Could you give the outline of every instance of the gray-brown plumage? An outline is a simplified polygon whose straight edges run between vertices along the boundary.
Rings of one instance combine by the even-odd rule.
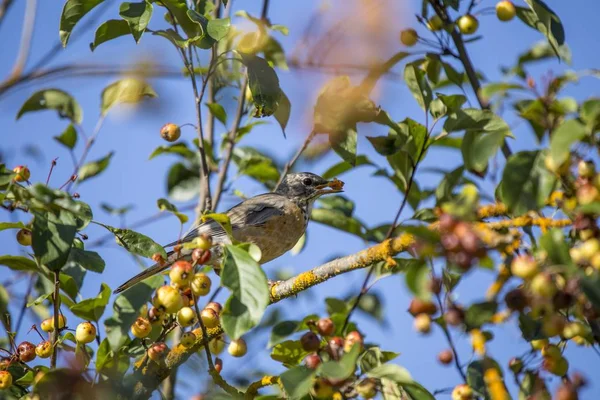
[[[233,207],[226,213],[231,221],[233,238],[240,242],[248,242],[257,245],[261,251],[261,265],[282,255],[293,247],[304,233],[309,220],[311,208],[316,199],[324,194],[341,192],[341,183],[337,180],[335,185],[313,173],[298,173],[288,174],[275,192],[258,195],[242,202]],[[192,229],[185,237],[180,240],[169,244],[164,247],[171,247],[181,243],[189,242],[203,234],[209,235],[216,245],[212,248],[211,264],[216,265],[220,263],[221,245],[232,243],[227,234],[216,221],[210,220]],[[147,269],[126,282],[115,290],[115,294],[121,292],[142,281],[168,268],[171,264],[180,259],[190,259],[192,250],[182,249],[177,252],[169,252],[167,262],[161,265],[157,264]]]

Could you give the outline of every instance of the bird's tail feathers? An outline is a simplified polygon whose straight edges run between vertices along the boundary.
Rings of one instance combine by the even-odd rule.
[[[167,254],[167,259],[165,263],[159,264],[155,264],[141,272],[118,287],[113,293],[116,294],[120,293],[130,288],[138,283],[155,275],[169,268],[173,263],[179,259],[183,258],[183,254],[177,254],[172,251]]]

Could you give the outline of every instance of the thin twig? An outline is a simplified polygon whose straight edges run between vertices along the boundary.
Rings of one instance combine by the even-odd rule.
[[[462,365],[459,359],[459,355],[453,340],[447,327],[446,324],[442,323],[443,324],[439,324],[443,331],[451,350],[453,354],[453,360],[456,368],[465,383],[467,382],[466,376],[461,366]],[[441,313],[444,314],[444,306],[439,293],[437,293],[436,296]]]
[[[309,145],[316,135],[316,131],[312,130],[304,141],[301,146],[292,158],[284,167],[279,180],[276,185],[274,190],[276,191],[286,176]]]
[[[246,74],[243,80],[240,89],[235,117],[225,143],[226,148],[224,154],[224,160],[219,171],[214,198],[214,208],[216,208],[220,200],[227,177],[228,169],[232,158],[233,152],[236,142],[235,140],[239,129],[244,112],[245,102],[245,94],[248,83],[248,78]]]
[[[51,167],[48,174],[46,182],[46,185],[48,185],[54,168],[56,166],[58,158],[54,158],[51,163]]]
[[[91,148],[95,142],[105,119],[104,115],[99,117],[93,132],[86,142],[84,149],[80,158],[78,162],[73,171],[72,176],[77,176],[81,167],[83,166]],[[72,186],[76,179],[73,179],[68,185],[66,189],[67,192],[70,192]]]
[[[60,302],[60,284],[59,273],[57,270],[54,274],[54,292],[53,296],[54,310],[54,329],[52,335],[52,341],[53,351],[51,357],[50,368],[52,369],[56,368],[57,359],[58,353],[58,348],[57,344],[59,336],[60,325],[59,324]]]
[[[24,17],[23,18],[22,35],[18,55],[10,75],[9,79],[13,79],[21,75],[26,65],[30,52],[34,28],[37,9],[37,0],[27,0]]]

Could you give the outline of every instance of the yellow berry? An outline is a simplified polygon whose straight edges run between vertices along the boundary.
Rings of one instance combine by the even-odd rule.
[[[19,182],[24,182],[29,180],[30,178],[30,171],[27,166],[21,165],[19,165],[13,169],[13,172],[17,175],[14,177],[14,181]]]
[[[418,35],[415,29],[407,29],[400,32],[400,39],[401,43],[408,47],[412,47],[413,46],[417,43],[418,39]]]
[[[505,0],[506,1],[501,1],[496,4],[496,15],[500,21],[510,21],[515,17],[516,13],[516,9],[514,5],[511,1]]]
[[[473,34],[477,31],[479,24],[478,20],[473,16],[468,14],[458,18],[457,25],[461,33],[467,35]]]

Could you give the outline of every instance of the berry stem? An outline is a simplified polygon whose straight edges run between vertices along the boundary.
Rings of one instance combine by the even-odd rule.
[[[52,333],[52,340],[53,352],[52,352],[50,365],[51,369],[57,368],[56,367],[58,352],[57,344],[59,336],[59,327],[60,299],[60,285],[59,272],[55,270],[54,275],[54,292],[53,296],[54,310],[54,329]]]

